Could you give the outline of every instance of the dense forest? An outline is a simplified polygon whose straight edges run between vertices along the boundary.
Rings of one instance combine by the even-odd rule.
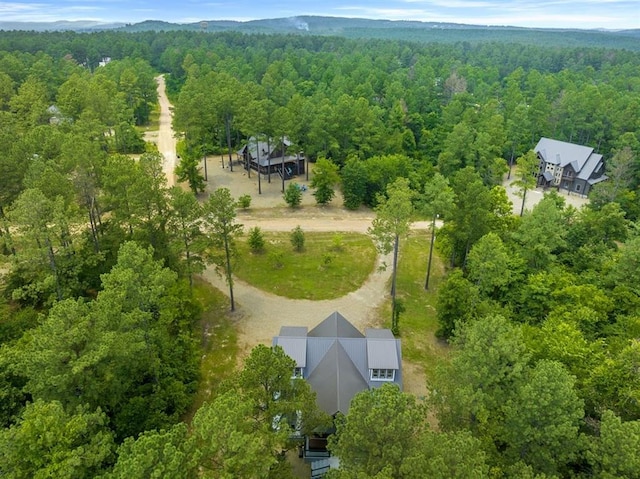
[[[429,380],[426,402],[386,387],[356,396],[348,417],[339,418],[331,447],[343,463],[331,478],[498,477],[637,477],[640,469],[640,245],[637,223],[640,212],[640,54],[630,50],[586,47],[544,47],[514,43],[416,43],[394,40],[182,31],[129,33],[109,31],[89,34],[0,32],[0,247],[5,271],[0,313],[0,474],[4,477],[290,477],[281,452],[294,446],[287,429],[274,424],[274,417],[302,414],[307,431],[324,422],[304,381],[289,381],[292,362],[278,350],[256,347],[234,379],[187,424],[184,420],[197,388],[200,346],[195,333],[201,308],[193,289],[193,276],[220,256],[219,219],[233,209],[231,199],[219,194],[200,204],[194,194],[166,186],[159,153],[143,141],[138,125],[148,124],[157,100],[154,76],[163,72],[175,106],[174,126],[181,135],[181,167],[186,179],[199,176],[198,162],[206,153],[233,153],[252,136],[289,137],[293,151],[303,151],[318,164],[333,163],[339,170],[346,208],[376,207],[397,178],[405,178],[416,210],[426,217],[445,220],[437,239],[438,254],[449,267],[438,292],[439,336],[451,344],[450,359]],[[501,180],[512,173],[526,192],[531,176],[525,169],[527,154],[542,136],[591,146],[605,156],[609,180],[594,187],[589,205],[578,212],[553,191],[522,217],[514,216]]]

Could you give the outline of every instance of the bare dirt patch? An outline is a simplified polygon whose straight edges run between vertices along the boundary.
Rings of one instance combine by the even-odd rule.
[[[518,179],[513,176],[507,181],[506,176],[503,182],[507,195],[513,204],[513,213],[519,216],[522,205],[522,198],[518,196],[519,189],[512,184]],[[560,189],[558,192],[560,196],[564,199],[566,204],[573,206],[578,209],[589,203],[589,199],[580,195],[571,194],[565,190]],[[529,211],[543,198],[544,193],[551,190],[545,190],[542,188],[535,188],[535,189],[527,191],[525,202],[525,211]]]

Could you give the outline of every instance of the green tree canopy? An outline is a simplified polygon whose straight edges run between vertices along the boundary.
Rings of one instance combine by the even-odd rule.
[[[85,407],[79,407],[72,413],[67,413],[60,402],[47,402],[39,400],[27,405],[17,424],[0,431],[0,472],[3,476],[11,479],[42,478],[82,479],[95,477],[111,462],[114,447],[112,434],[107,425],[107,417],[99,409],[94,412]]]
[[[319,158],[313,170],[313,177],[311,183],[311,187],[315,189],[313,194],[316,199],[316,202],[320,205],[324,205],[330,202],[336,194],[334,189],[340,178],[338,172],[338,166],[329,160],[323,158]]]
[[[409,466],[405,463],[418,446],[417,438],[421,435],[426,427],[426,412],[423,406],[418,404],[414,396],[402,393],[396,385],[385,384],[381,387],[361,392],[352,399],[348,414],[341,420],[337,420],[337,431],[329,440],[329,449],[340,458],[340,469],[351,474],[364,474],[370,477],[382,472],[392,477],[418,477],[414,475],[408,475],[400,471]]]

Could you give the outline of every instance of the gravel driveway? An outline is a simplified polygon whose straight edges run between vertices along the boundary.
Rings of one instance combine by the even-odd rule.
[[[234,279],[234,295],[236,302],[236,310],[231,316],[236,323],[240,352],[243,357],[257,344],[270,344],[282,325],[306,326],[311,329],[334,311],[339,311],[356,327],[363,332],[366,327],[380,327],[381,321],[377,314],[377,308],[389,298],[389,287],[390,269],[379,271],[378,267],[358,290],[336,299],[316,301],[287,299],[258,289],[238,279]],[[248,194],[253,198],[250,210],[239,212],[238,221],[247,228],[258,226],[265,231],[290,231],[299,224],[305,232],[350,232],[365,233],[375,215],[371,210],[364,208],[357,211],[348,211],[343,208],[340,194],[326,207],[317,207],[309,189],[304,193],[301,207],[294,210],[287,207],[282,197],[282,184],[279,176],[273,175],[270,184],[265,177],[261,182],[262,194],[258,194],[258,179],[253,171],[250,178],[240,165],[236,164],[232,173],[229,168],[222,168],[222,160],[219,156],[207,158],[208,176],[207,191],[222,187],[229,188],[233,197]],[[174,134],[170,126],[171,106],[166,98],[164,80],[161,76],[158,80],[158,88],[161,110],[159,131],[156,137],[152,132],[147,138],[151,141],[155,141],[165,158],[165,168],[170,186],[175,183],[175,175],[171,174],[176,162]],[[426,394],[424,371],[419,367],[403,360],[404,390],[422,397]],[[215,287],[228,294],[229,289],[225,281],[212,267],[208,267],[203,274],[204,278]],[[418,222],[413,225],[414,229],[428,229],[428,222]],[[309,184],[304,175],[293,180],[301,184]],[[378,257],[377,267],[384,261],[389,263],[390,258]]]

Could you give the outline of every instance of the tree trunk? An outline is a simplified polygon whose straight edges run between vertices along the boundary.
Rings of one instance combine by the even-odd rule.
[[[281,166],[282,186],[282,193],[286,192],[285,191],[285,152],[284,135],[282,138],[282,157]]]
[[[230,298],[231,312],[235,311],[235,306],[233,290],[233,281],[231,271],[230,254],[230,250],[228,241],[228,237],[226,234],[224,237],[224,241],[226,260],[226,273],[227,281],[229,286],[230,294]]]
[[[258,185],[258,193],[262,195],[261,186],[261,170],[260,159],[259,142],[256,136],[256,144],[257,164]]]
[[[207,162],[207,156],[205,152],[203,159],[204,173],[204,177],[205,181],[208,181]]]
[[[228,150],[229,162],[230,171],[233,172],[232,156],[231,137],[230,124],[231,120],[230,115],[226,115],[225,119],[226,133]]]
[[[392,281],[391,291],[392,303],[392,322],[395,317],[396,299],[396,285],[397,269],[397,265],[399,245],[399,237],[396,233],[395,238],[393,256]]]
[[[521,208],[520,213],[520,217],[522,217],[524,212],[526,198],[527,188],[523,189],[523,195]]]
[[[57,266],[55,261],[55,257],[52,245],[50,239],[46,236],[45,242],[47,249],[47,254],[52,272],[53,272],[55,280],[57,300],[60,301],[62,300],[62,293],[61,286],[57,269]]]
[[[183,238],[185,247],[187,266],[187,270],[189,281],[190,289],[193,289],[193,277],[191,263],[191,257],[189,243],[187,236],[188,235],[183,235]],[[183,232],[185,227],[187,226],[183,224]]]
[[[97,235],[97,229],[96,220],[94,216],[93,203],[91,199],[90,203],[88,213],[90,221],[90,225],[93,245],[94,245],[94,251],[97,252],[99,251],[99,243]]]
[[[271,160],[270,155],[270,140],[271,139],[267,138],[267,143],[268,149],[267,147],[268,161],[268,183],[271,183],[271,170],[270,165],[271,167],[270,160]]]
[[[437,214],[434,214],[431,227],[431,238],[429,255],[427,273],[425,283],[425,290],[429,290],[429,284],[431,267],[432,263],[432,257],[434,245],[435,235],[435,226]]]
[[[515,151],[515,145],[513,145],[509,162],[509,166],[508,175],[507,179],[509,180],[511,178],[511,174],[512,170],[513,162]]]
[[[9,227],[5,220],[4,208],[0,205],[0,220],[0,226],[5,229],[0,229],[0,236],[5,236],[5,243],[6,249],[10,251],[13,256],[16,256],[16,251],[12,239]]]

